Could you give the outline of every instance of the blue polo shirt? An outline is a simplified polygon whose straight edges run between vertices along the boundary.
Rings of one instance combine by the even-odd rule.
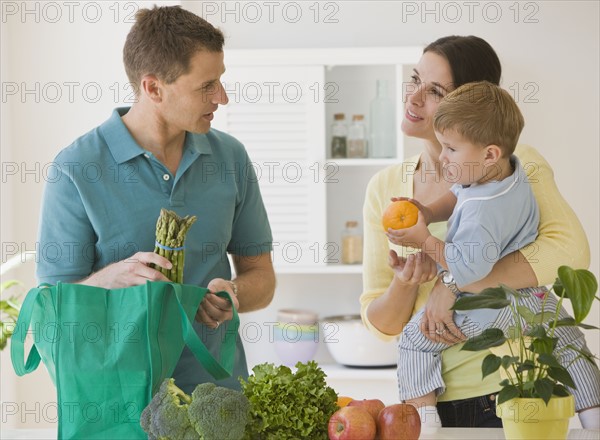
[[[270,252],[272,248],[272,235],[253,166],[243,145],[233,137],[212,128],[207,134],[186,133],[182,158],[175,176],[151,154],[136,143],[121,119],[129,108],[117,108],[106,122],[79,138],[71,145],[60,152],[46,174],[39,232],[37,275],[39,283],[73,282],[82,279],[112,263],[125,259],[137,252],[154,250],[156,220],[162,207],[174,211],[180,216],[194,215],[198,218],[187,234],[185,256],[184,283],[205,286],[214,278],[231,279],[231,268],[226,253],[249,256]],[[175,372],[177,384],[189,391],[199,382],[214,381],[197,363],[186,348]],[[237,376],[247,374],[243,347],[238,337],[238,360],[233,376],[226,385],[238,387]],[[219,345],[221,335],[216,332],[208,332],[199,325],[196,329],[210,349]]]

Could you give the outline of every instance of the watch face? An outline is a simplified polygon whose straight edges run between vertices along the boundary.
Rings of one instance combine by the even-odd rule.
[[[445,283],[454,283],[454,279],[451,273],[449,272],[445,272],[442,278],[442,281]]]

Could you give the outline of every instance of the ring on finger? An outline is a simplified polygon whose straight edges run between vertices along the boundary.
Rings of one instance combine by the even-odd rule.
[[[216,324],[215,329],[217,329],[220,325],[220,321],[218,320],[216,320]]]
[[[441,336],[442,335],[445,333],[445,330],[436,329],[435,332],[436,334]]]

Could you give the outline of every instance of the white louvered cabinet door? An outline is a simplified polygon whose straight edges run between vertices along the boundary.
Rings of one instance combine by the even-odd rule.
[[[273,261],[277,268],[291,270],[326,265],[326,209],[325,172],[322,165],[325,158],[325,110],[322,98],[324,75],[324,66],[230,66],[222,79],[229,98],[229,104],[216,111],[213,126],[234,136],[245,145],[255,169],[273,233],[274,246]]]

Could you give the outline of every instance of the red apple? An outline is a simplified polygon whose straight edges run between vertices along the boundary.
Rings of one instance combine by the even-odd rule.
[[[380,440],[418,440],[421,430],[421,422],[420,417],[415,407],[409,404],[396,404],[385,407],[379,414],[377,424],[378,432]]]
[[[370,413],[374,421],[377,421],[378,416],[380,411],[386,406],[381,400],[377,399],[363,399],[361,400],[353,400],[349,402],[347,406],[356,406],[364,408],[368,412]]]
[[[346,406],[335,412],[330,418],[328,426],[328,435],[330,440],[374,440],[376,435],[377,426],[374,420],[366,410],[357,406]]]

